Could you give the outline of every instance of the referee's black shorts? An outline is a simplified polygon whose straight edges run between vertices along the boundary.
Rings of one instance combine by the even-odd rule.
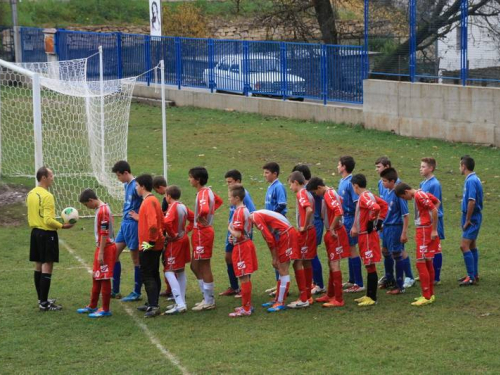
[[[57,231],[48,231],[36,228],[33,228],[31,233],[30,250],[30,261],[42,263],[59,262],[59,247],[58,236]]]

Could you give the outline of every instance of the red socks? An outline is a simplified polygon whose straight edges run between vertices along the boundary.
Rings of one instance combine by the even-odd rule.
[[[419,273],[420,281],[422,292],[423,298],[424,296],[427,300],[431,298],[430,277],[428,267],[426,262],[417,261],[416,265]],[[432,266],[432,259],[431,262],[431,268]]]
[[[91,298],[89,306],[91,308],[97,308],[100,293],[101,289],[101,282],[98,280],[93,279],[93,281],[91,293]]]
[[[91,294],[91,299],[89,307],[96,308],[98,304],[99,299],[99,295],[102,294],[102,299],[103,307],[102,307],[104,311],[109,311],[110,307],[111,291],[111,280],[97,280],[93,279],[93,282]]]
[[[246,312],[251,310],[251,296],[252,286],[251,281],[247,281],[249,282],[241,283],[240,289],[241,287],[242,301],[242,306]]]
[[[335,296],[335,289],[333,272],[331,271],[330,271],[328,283],[328,287],[327,294],[329,298],[334,298]]]
[[[307,298],[310,299],[312,295],[311,292],[311,288],[313,277],[313,271],[312,267],[307,267],[309,268],[304,268],[305,276],[306,290],[307,294]]]
[[[336,301],[341,302],[343,301],[342,279],[342,275],[341,271],[333,271],[335,272],[330,272],[330,278],[333,279],[334,296]]]
[[[295,270],[295,275],[297,284],[300,294],[300,299],[303,303],[304,302],[308,300],[307,294],[306,283],[305,269],[297,269],[299,270]]]
[[[426,266],[429,273],[429,284],[430,294],[431,296],[434,295],[434,288],[435,272],[433,264],[433,259],[429,259],[431,260],[426,260]]]

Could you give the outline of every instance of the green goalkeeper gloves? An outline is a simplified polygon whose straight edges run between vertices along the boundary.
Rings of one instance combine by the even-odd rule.
[[[151,249],[155,246],[155,242],[153,241],[148,242],[144,241],[143,241],[141,246],[143,251],[146,251]]]

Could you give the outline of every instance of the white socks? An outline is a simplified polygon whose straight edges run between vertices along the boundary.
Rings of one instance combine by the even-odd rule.
[[[215,303],[214,292],[214,284],[213,282],[211,283],[203,283],[203,289],[204,299],[206,304],[213,304]]]
[[[186,273],[187,272],[183,271],[176,274],[178,283],[179,283],[181,296],[182,296],[182,300],[185,302],[186,291],[187,285],[187,280]]]
[[[284,276],[280,276],[280,287],[278,293],[278,302],[283,303],[285,298],[286,290],[287,292],[290,282],[290,276],[288,275]]]
[[[170,285],[172,292],[172,294],[178,307],[182,308],[186,308],[185,302],[182,296],[181,291],[180,285],[178,281],[174,272],[165,272],[165,276],[167,279]]]

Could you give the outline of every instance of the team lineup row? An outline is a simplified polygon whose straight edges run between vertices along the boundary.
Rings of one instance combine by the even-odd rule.
[[[248,192],[241,184],[241,172],[229,170],[225,176],[230,206],[226,248],[227,270],[231,286],[219,295],[235,295],[242,298],[242,305],[228,315],[232,317],[249,316],[253,311],[251,274],[259,268],[251,228],[258,228],[272,253],[272,265],[276,271],[277,287],[270,290],[276,297],[264,305],[270,313],[292,308],[305,308],[315,302],[323,302],[323,307],[336,308],[344,305],[343,293],[366,292],[365,296],[355,300],[359,306],[370,306],[377,302],[377,288],[386,289],[388,294],[401,294],[414,283],[409,256],[404,249],[409,223],[407,200],[415,200],[416,264],[419,274],[422,295],[411,304],[421,306],[435,302],[434,284],[439,283],[442,258],[440,241],[444,239],[443,212],[441,187],[434,174],[437,162],[432,158],[422,158],[420,171],[424,179],[418,190],[400,181],[388,158],[384,157],[375,160],[376,169],[380,176],[378,196],[367,190],[366,176],[359,174],[353,175],[355,160],[350,155],[339,158],[337,169],[342,177],[337,190],[327,186],[319,177],[312,177],[307,165],[297,165],[287,179],[292,192],[296,194],[296,229],[287,219],[287,195],[285,187],[279,180],[280,169],[277,163],[267,163],[263,168],[268,187],[264,209],[257,211]],[[202,166],[189,170],[189,182],[197,191],[194,213],[180,202],[181,190],[176,186],[167,184],[163,177],[153,177],[147,174],[134,178],[127,162],[119,161],[112,169],[125,188],[123,219],[118,235],[114,236],[112,215],[108,206],[89,189],[82,192],[79,202],[96,211],[95,224],[96,248],[94,260],[93,284],[90,305],[77,311],[96,318],[110,315],[109,302],[111,297],[119,298],[121,266],[119,256],[126,246],[130,248],[135,270],[135,289],[121,301],[141,300],[141,283],[146,287],[147,303],[137,309],[145,312],[145,318],[160,315],[159,300],[161,281],[159,269],[162,262],[166,282],[176,303],[166,308],[165,315],[178,314],[187,311],[185,296],[187,280],[185,272],[185,264],[191,261],[191,269],[196,276],[203,299],[192,308],[196,311],[215,309],[214,284],[210,261],[214,242],[213,217],[223,201],[207,186],[209,173]],[[481,184],[474,172],[474,160],[467,155],[460,159],[460,171],[466,176],[462,204],[462,237],[461,246],[468,275],[459,281],[461,286],[474,285],[478,280],[478,254],[476,242],[480,226],[483,194]],[[47,280],[51,275],[43,267],[58,261],[57,242],[46,241],[61,227],[66,228],[52,218],[59,226],[37,226],[35,220],[29,220],[33,229],[30,260],[36,262],[35,281],[41,311],[56,310],[62,308],[48,298]],[[328,257],[329,277],[327,289],[323,284],[321,264],[317,256],[317,250],[323,239]],[[297,300],[286,304],[290,280],[289,267],[292,262],[299,295]],[[41,168],[38,189],[42,188],[54,200],[47,190],[53,180],[52,170]],[[349,281],[343,284],[339,261],[349,258]],[[378,280],[376,265],[384,256],[385,275]],[[38,209],[35,199],[31,202],[28,194],[28,217]],[[363,263],[367,271],[367,281],[365,289],[361,271]],[[153,194],[153,190],[165,196],[161,205]],[[97,310],[98,296],[102,295],[102,308]],[[325,292],[324,296],[314,299],[311,295]],[[190,245],[188,232],[192,232]]]

